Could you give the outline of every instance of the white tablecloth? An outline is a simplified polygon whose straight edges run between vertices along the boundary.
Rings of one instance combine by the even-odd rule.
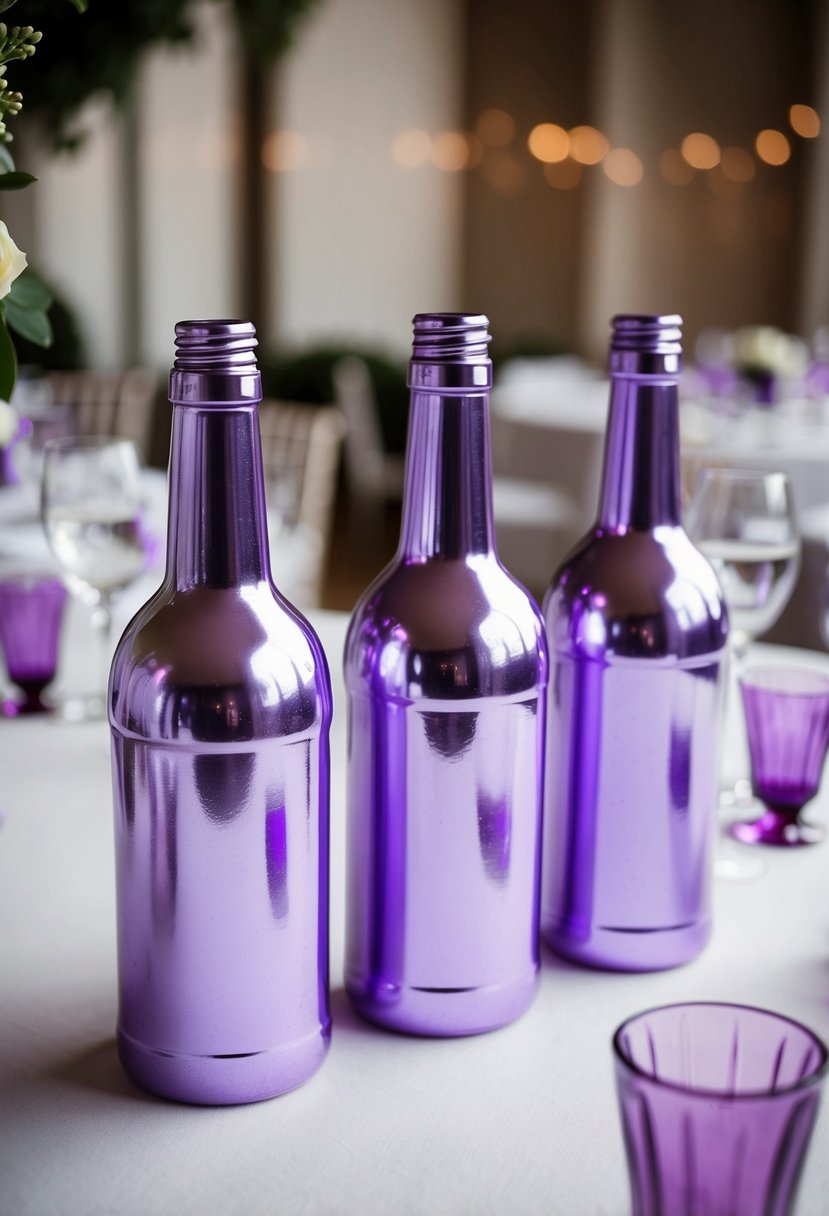
[[[114,1049],[116,1002],[110,767],[106,726],[38,719],[0,722],[0,1216],[370,1216],[387,1213],[438,1216],[621,1216],[628,1208],[626,1173],[613,1088],[610,1042],[612,1030],[628,1013],[665,1002],[703,998],[752,1002],[793,1015],[829,1038],[829,845],[791,853],[764,853],[768,871],[753,883],[717,883],[714,940],[700,959],[674,972],[638,976],[584,971],[545,954],[538,998],[521,1021],[499,1032],[465,1040],[418,1040],[375,1031],[352,1014],[342,989],[345,722],[340,662],[346,617],[316,612],[312,617],[330,657],[335,687],[332,778],[332,967],[334,1034],[329,1059],[311,1083],[277,1100],[243,1108],[190,1108],[156,1100],[134,1088],[121,1072]],[[829,1196],[829,1109],[819,1121],[802,1188],[800,1216],[822,1216]],[[829,665],[829,658],[758,647],[761,657]],[[63,678],[84,658],[78,641]],[[829,819],[829,798],[823,795],[815,817]],[[732,762],[740,763],[733,738],[726,746]]]

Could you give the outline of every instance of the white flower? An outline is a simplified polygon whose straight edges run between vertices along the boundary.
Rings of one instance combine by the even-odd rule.
[[[16,434],[18,429],[18,418],[16,413],[9,403],[0,399],[0,447],[6,447],[12,441]]]
[[[8,231],[6,224],[0,220],[0,299],[4,298],[10,292],[13,282],[27,266],[27,257],[15,244]]]
[[[737,367],[778,375],[796,377],[804,371],[806,360],[806,348],[801,340],[771,326],[745,327],[734,334],[734,360]]]

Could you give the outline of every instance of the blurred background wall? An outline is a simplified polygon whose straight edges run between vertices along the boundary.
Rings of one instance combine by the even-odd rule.
[[[4,215],[33,263],[60,291],[77,315],[90,364],[168,366],[174,320],[192,315],[251,314],[270,348],[300,347],[322,338],[358,338],[403,354],[413,311],[466,307],[488,311],[500,344],[535,338],[600,359],[611,313],[620,310],[676,310],[685,314],[689,346],[701,327],[766,322],[804,333],[829,320],[828,140],[792,129],[791,106],[828,106],[826,5],[802,0],[700,0],[594,0],[578,5],[538,0],[318,0],[299,23],[294,43],[251,93],[251,68],[228,5],[208,0],[195,4],[197,37],[191,45],[150,50],[124,116],[103,97],[91,99],[81,118],[88,135],[79,151],[55,153],[29,124],[18,137],[18,161],[41,178],[35,190],[2,198]]]

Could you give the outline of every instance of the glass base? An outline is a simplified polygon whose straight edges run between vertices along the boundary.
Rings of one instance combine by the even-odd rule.
[[[69,696],[61,699],[55,707],[54,716],[66,722],[101,721],[106,720],[107,712],[106,697],[99,693],[86,694]]]
[[[0,706],[0,716],[7,718],[13,718],[41,714],[49,714],[54,712],[54,706],[44,702],[39,697],[35,699],[26,699],[18,701],[13,699],[4,700]]]
[[[767,808],[757,820],[750,822],[739,822],[732,824],[729,830],[730,835],[741,843],[752,845],[769,845],[779,847],[795,847],[820,843],[825,838],[826,832],[823,827],[801,821],[796,814],[785,814]]]

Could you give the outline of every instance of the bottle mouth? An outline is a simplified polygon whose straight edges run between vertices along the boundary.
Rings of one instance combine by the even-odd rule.
[[[220,372],[257,371],[257,362],[254,352],[258,344],[254,325],[250,321],[234,320],[186,320],[177,323],[175,329],[176,353],[174,367],[182,370]]]
[[[612,319],[612,334],[610,344],[609,370],[613,375],[660,375],[664,377],[677,377],[681,367],[682,345],[682,317],[676,314],[621,314]]]
[[[258,345],[255,326],[249,321],[231,319],[181,320],[175,327],[176,355],[170,378],[170,401],[179,404],[229,406],[248,403],[262,399],[261,382],[255,351]]]
[[[492,383],[492,366],[488,351],[490,339],[488,318],[484,314],[464,313],[420,313],[413,318],[414,339],[408,379],[410,387],[461,392],[471,389],[488,389]]]

